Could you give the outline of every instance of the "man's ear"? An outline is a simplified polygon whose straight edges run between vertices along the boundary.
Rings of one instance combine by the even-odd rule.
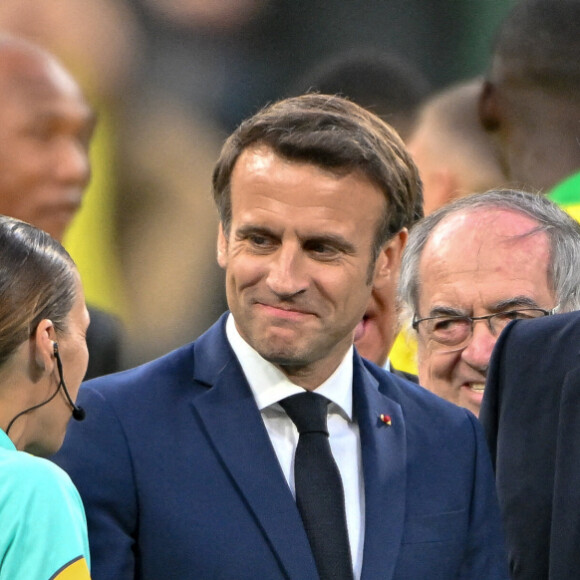
[[[223,229],[223,225],[220,221],[218,229],[217,246],[217,261],[220,267],[224,269],[226,268],[228,260],[228,240]]]
[[[55,365],[54,350],[54,345],[56,341],[56,334],[54,326],[51,320],[43,318],[37,326],[30,340],[31,356],[31,373],[36,380],[46,373],[52,373]]]
[[[478,113],[481,124],[486,131],[493,132],[499,129],[501,121],[500,106],[499,108],[497,89],[495,85],[490,80],[486,80],[483,82],[482,89],[478,102]]]
[[[408,232],[407,228],[402,228],[399,232],[392,237],[382,248],[375,265],[375,270],[373,284],[374,288],[380,288],[387,283],[391,282],[394,278],[398,277],[401,261],[402,253],[408,239]]]

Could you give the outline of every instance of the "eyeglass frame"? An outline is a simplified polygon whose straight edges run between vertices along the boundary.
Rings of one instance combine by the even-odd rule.
[[[418,327],[421,322],[432,320],[458,319],[463,320],[468,320],[470,323],[470,331],[467,338],[454,344],[447,344],[438,340],[433,338],[437,343],[445,346],[454,347],[462,345],[469,338],[473,336],[473,331],[475,322],[483,320],[487,320],[487,325],[490,332],[493,336],[499,335],[493,328],[491,320],[498,316],[527,311],[533,311],[542,312],[542,316],[534,317],[539,318],[556,314],[559,310],[559,304],[549,310],[538,307],[524,307],[475,317],[466,315],[441,315],[421,318],[417,319],[417,313],[414,313],[411,326],[414,330],[418,332]],[[512,320],[521,320],[525,318],[519,319],[515,318]]]

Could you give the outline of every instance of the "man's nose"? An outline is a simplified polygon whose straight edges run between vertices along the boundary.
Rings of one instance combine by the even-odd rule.
[[[77,184],[83,187],[87,185],[90,177],[90,163],[88,151],[86,147],[75,139],[62,139],[59,143],[55,168],[57,175],[60,180],[69,184]]]
[[[487,371],[493,349],[498,337],[493,335],[487,321],[483,320],[474,324],[472,336],[468,344],[464,349],[462,353],[462,358],[472,367],[485,374]]]
[[[306,265],[306,257],[302,255],[300,248],[293,244],[282,245],[273,256],[269,264],[269,269],[267,277],[267,284],[270,290],[280,297],[291,297],[305,290],[308,284],[307,280]]]

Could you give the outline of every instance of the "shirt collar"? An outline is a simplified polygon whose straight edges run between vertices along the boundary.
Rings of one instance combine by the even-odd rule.
[[[233,316],[230,312],[226,325],[226,335],[247,379],[258,407],[260,411],[291,395],[304,392],[303,388],[293,383],[276,367],[265,359],[243,339],[236,327]],[[316,389],[317,393],[323,395],[338,407],[350,422],[352,419],[352,390],[353,368],[353,347],[351,346],[340,364],[333,374]]]

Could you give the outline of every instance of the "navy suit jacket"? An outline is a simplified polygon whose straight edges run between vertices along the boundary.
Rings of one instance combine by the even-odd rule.
[[[480,418],[486,430],[496,469],[498,492],[505,523],[510,570],[513,578],[519,580],[567,580],[578,577],[580,566],[580,312],[574,312],[535,320],[512,323],[502,333],[493,352]]]
[[[78,399],[88,414],[84,423],[71,422],[64,446],[55,459],[70,475],[79,489],[87,511],[94,580],[277,579],[316,580],[317,574],[311,550],[295,503],[242,370],[226,338],[223,318],[197,341],[141,367],[85,383]],[[353,404],[360,431],[365,489],[365,537],[362,578],[411,580],[464,578],[490,580],[508,577],[491,465],[481,428],[471,414],[437,398],[416,385],[392,376],[354,354]],[[391,415],[391,427],[378,419],[380,414]]]

